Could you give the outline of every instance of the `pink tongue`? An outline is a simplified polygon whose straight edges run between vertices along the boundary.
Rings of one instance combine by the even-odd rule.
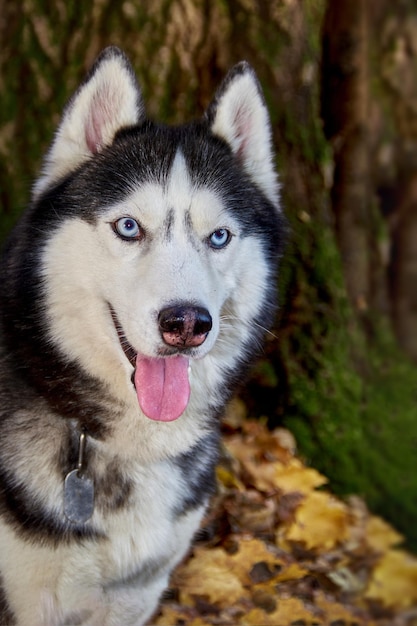
[[[151,419],[168,422],[177,419],[184,411],[188,403],[190,394],[190,388],[188,376],[188,359],[181,356],[166,358],[148,358],[138,355],[136,359],[136,366],[134,381],[139,404],[144,414]]]

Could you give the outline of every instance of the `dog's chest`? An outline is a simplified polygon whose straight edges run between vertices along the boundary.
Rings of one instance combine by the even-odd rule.
[[[167,488],[153,494],[153,504],[148,499],[145,512],[140,507],[113,515],[107,525],[107,535],[104,540],[92,543],[76,550],[69,556],[67,570],[63,577],[65,581],[71,580],[73,585],[63,584],[58,595],[61,613],[70,615],[77,603],[87,613],[91,610],[94,617],[91,624],[113,624],[112,618],[124,619],[127,625],[129,613],[138,616],[138,625],[147,613],[168,583],[168,577],[173,567],[183,558],[200,523],[205,507],[201,506],[181,515],[172,514],[169,507],[163,506],[163,499],[170,499]],[[145,507],[145,501],[142,496],[141,502]]]
[[[184,555],[203,515],[205,503],[186,512],[179,510],[180,491],[186,488],[180,476],[180,471],[172,467],[166,472],[160,466],[141,472],[134,482],[128,502],[117,510],[104,512],[96,508],[91,524],[97,534],[93,539],[72,540],[57,546],[43,545],[22,541],[6,526],[1,529],[0,536],[5,588],[18,624],[30,624],[34,615],[39,616],[39,624],[86,624],[94,626],[120,623],[140,625],[167,583],[170,571]],[[138,621],[129,621],[129,615],[137,615]],[[24,596],[25,602],[19,601]]]

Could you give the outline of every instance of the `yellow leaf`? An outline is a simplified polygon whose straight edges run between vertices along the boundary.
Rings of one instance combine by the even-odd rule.
[[[402,535],[398,533],[395,529],[382,519],[376,516],[371,516],[367,522],[366,531],[367,542],[370,547],[378,551],[386,552],[386,550],[403,542],[404,539]]]
[[[302,501],[297,509],[295,515],[295,520],[286,532],[286,540],[291,541],[303,542],[308,549],[316,549],[325,550],[332,549],[336,544],[344,541],[348,537],[349,521],[349,517],[347,507],[341,502],[329,494],[324,492],[313,492]]]
[[[238,491],[245,492],[245,487],[236,475],[236,474],[231,471],[223,466],[218,466],[216,469],[216,473],[217,479],[223,486],[230,489],[233,488],[237,489]]]
[[[328,480],[314,469],[305,467],[298,459],[292,458],[286,463],[275,460],[267,460],[260,455],[260,449],[254,441],[248,442],[239,437],[228,438],[225,444],[231,455],[240,461],[246,472],[250,477],[250,482],[259,490],[267,493],[278,489],[285,493],[297,492],[304,493],[309,493],[315,488],[325,484]]]
[[[319,487],[327,483],[327,479],[314,469],[305,467],[298,459],[292,459],[288,465],[275,464],[275,468],[274,485],[285,493],[298,492],[306,494],[310,493],[314,488]]]
[[[172,607],[163,606],[160,615],[156,618],[154,622],[155,626],[167,626],[170,624],[176,624],[182,616],[181,614],[171,608]]]
[[[226,605],[235,603],[246,594],[239,577],[232,570],[232,564],[231,557],[221,548],[206,550],[197,548],[194,556],[181,570],[179,574],[180,590],[180,602],[189,606],[193,604],[192,596],[204,596],[212,603],[220,603]]]
[[[249,539],[239,541],[239,550],[234,554],[229,556],[229,566],[243,584],[248,585],[252,584],[249,574],[254,564],[262,562],[272,566],[276,564],[281,565],[280,561],[269,551],[268,551],[264,542],[257,539]]]
[[[240,540],[238,551],[234,554],[228,554],[221,548],[208,549],[196,548],[194,556],[181,569],[178,575],[181,589],[181,602],[188,605],[192,604],[192,596],[204,596],[212,603],[218,603],[228,606],[236,602],[241,598],[249,596],[245,586],[250,586],[252,582],[249,574],[254,564],[258,562],[264,562],[272,566],[280,563],[276,557],[266,549],[265,543],[257,539]]]
[[[277,598],[277,607],[275,611],[271,613],[267,613],[262,610],[257,608],[250,611],[238,622],[243,626],[288,626],[293,623],[298,621],[309,624],[313,621],[321,626],[322,622],[316,619],[312,612],[306,609],[302,601],[295,598]]]
[[[288,566],[281,571],[274,579],[275,582],[282,582],[292,580],[297,580],[305,577],[309,572],[297,563],[293,563]]]
[[[201,617],[190,618],[186,611],[178,607],[178,610],[167,606],[163,606],[160,615],[152,622],[152,626],[171,626],[182,623],[188,626],[210,626],[210,622],[206,621]]]
[[[402,608],[409,607],[417,603],[417,558],[413,557],[404,551],[398,550],[389,550],[381,559],[374,570],[372,579],[365,595],[369,599],[382,601],[387,606],[392,606],[398,608]]]

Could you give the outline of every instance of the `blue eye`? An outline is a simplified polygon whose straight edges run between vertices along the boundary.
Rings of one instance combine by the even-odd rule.
[[[137,221],[130,217],[122,217],[113,223],[113,228],[118,235],[123,239],[128,240],[140,240],[143,236],[143,232]]]
[[[208,242],[211,248],[216,249],[221,249],[227,246],[230,241],[232,236],[230,232],[227,229],[221,228],[213,232],[208,238]]]

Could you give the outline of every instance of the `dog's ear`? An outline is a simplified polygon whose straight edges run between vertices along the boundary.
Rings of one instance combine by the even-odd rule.
[[[251,66],[246,62],[241,62],[230,70],[214,97],[206,112],[206,117],[214,134],[227,142],[246,173],[251,179],[265,194],[274,205],[278,206],[278,192],[279,188],[274,163],[275,158],[272,146],[272,136],[269,116],[260,86],[255,73]]]
[[[137,124],[145,118],[143,99],[130,62],[121,50],[113,46],[105,49],[100,55],[85,79],[66,106],[54,140],[44,162],[42,174],[34,189],[34,196],[38,195],[49,185],[75,169],[85,161],[111,143],[117,131],[123,127]]]

